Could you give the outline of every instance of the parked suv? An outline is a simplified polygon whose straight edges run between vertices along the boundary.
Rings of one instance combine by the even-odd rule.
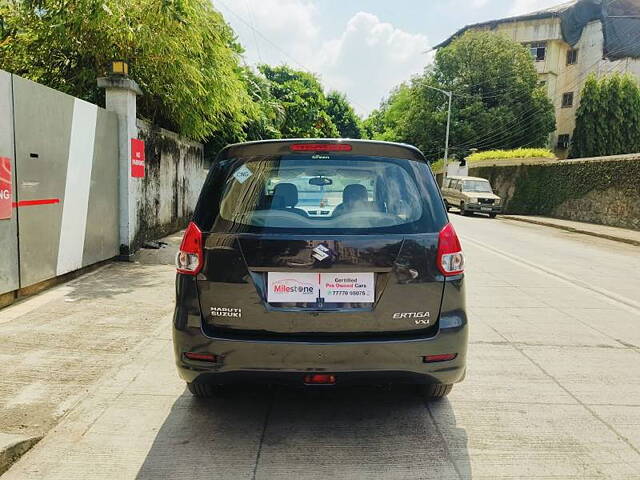
[[[211,168],[177,256],[177,297],[173,325],[173,338],[178,372],[195,396],[213,396],[224,384],[258,382],[297,385],[332,385],[406,383],[422,385],[421,391],[428,397],[444,397],[465,375],[467,329],[462,250],[427,161],[415,147],[391,143],[349,140],[277,140],[230,145],[221,151]]]
[[[452,207],[459,207],[461,215],[467,215],[476,212],[489,214],[490,218],[494,218],[497,214],[502,212],[501,198],[493,192],[492,188],[488,180],[482,178],[472,177],[463,177],[454,176],[445,178],[442,193],[448,210]]]

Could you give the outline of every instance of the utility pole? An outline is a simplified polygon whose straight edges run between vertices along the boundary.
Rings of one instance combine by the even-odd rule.
[[[448,159],[449,147],[450,126],[451,120],[452,100],[453,92],[444,90],[425,84],[423,85],[430,89],[438,91],[444,94],[448,97],[448,107],[447,122],[446,131],[445,146],[443,163],[443,167],[442,182],[441,186],[443,186],[446,175]]]

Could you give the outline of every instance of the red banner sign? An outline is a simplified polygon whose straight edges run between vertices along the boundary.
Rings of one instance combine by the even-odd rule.
[[[11,162],[10,158],[0,157],[0,220],[10,219],[12,215],[12,185]]]
[[[144,141],[137,139],[131,139],[131,176],[137,178],[141,178],[145,177],[145,146]]]

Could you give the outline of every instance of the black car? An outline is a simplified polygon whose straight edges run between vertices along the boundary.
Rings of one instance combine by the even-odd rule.
[[[177,294],[173,334],[178,372],[195,396],[211,396],[224,384],[253,383],[303,385],[336,385],[404,383],[419,384],[427,397],[443,397],[465,376],[468,332],[465,301],[462,251],[430,168],[420,151],[408,145],[360,140],[305,139],[254,142],[231,145],[221,151],[210,170],[177,257]]]

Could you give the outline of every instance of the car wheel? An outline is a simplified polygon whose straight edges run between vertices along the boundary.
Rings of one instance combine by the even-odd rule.
[[[460,214],[464,216],[467,216],[471,213],[466,210],[464,202],[461,202],[460,205]]]
[[[196,397],[201,398],[210,398],[220,396],[222,389],[219,385],[203,383],[191,383],[187,382],[187,387],[191,394]]]
[[[428,400],[435,400],[443,398],[447,396],[451,391],[454,385],[448,384],[429,384],[421,386],[421,393],[424,398]]]
[[[495,213],[491,213],[490,212],[489,217],[493,219],[494,218],[496,218],[497,214]]]

